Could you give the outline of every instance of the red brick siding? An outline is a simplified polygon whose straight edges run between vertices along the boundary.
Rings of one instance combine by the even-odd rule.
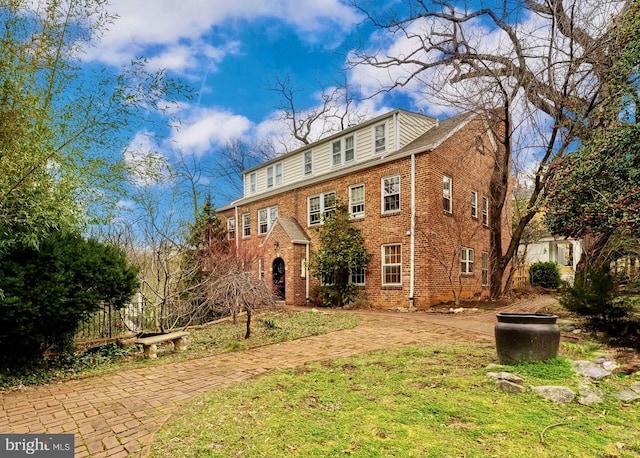
[[[459,256],[455,256],[461,244],[475,250],[474,274],[462,277],[462,298],[487,294],[488,289],[481,287],[482,252],[490,252],[488,228],[482,225],[482,195],[488,196],[493,159],[491,154],[481,155],[476,148],[477,132],[485,132],[481,121],[475,121],[458,132],[433,151],[416,154],[416,191],[415,278],[414,305],[421,308],[452,299],[453,295],[448,270],[457,283],[460,269]],[[335,190],[338,197],[348,204],[348,186],[365,183],[365,217],[352,221],[362,232],[367,250],[373,255],[366,271],[366,292],[369,305],[379,308],[404,307],[410,306],[411,157],[403,157],[395,161],[379,165],[322,183],[302,187],[237,208],[239,218],[248,211],[251,216],[251,239],[266,239],[264,235],[258,236],[258,209],[278,205],[279,217],[294,217],[312,240],[311,251],[318,247],[316,227],[308,227],[308,197]],[[286,304],[305,304],[305,279],[301,277],[301,262],[305,255],[305,245],[293,245],[287,234],[277,225],[267,239],[264,262],[265,280],[271,282],[271,266],[275,257],[282,257],[286,266]],[[382,287],[382,245],[396,243],[402,245],[402,285],[398,287]],[[381,185],[383,177],[400,175],[400,212],[382,215]],[[453,215],[446,214],[442,207],[442,174],[448,174],[453,179]],[[471,189],[478,190],[478,219],[472,219],[470,212]],[[226,210],[221,216],[228,217],[233,215],[233,210]],[[318,280],[312,277],[309,284],[317,286]],[[238,223],[238,234],[242,229]]]

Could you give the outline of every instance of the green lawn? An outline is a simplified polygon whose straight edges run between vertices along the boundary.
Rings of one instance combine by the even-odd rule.
[[[495,382],[486,377],[486,364],[495,360],[494,345],[440,343],[376,352],[361,356],[306,365],[295,369],[278,371],[228,389],[213,391],[192,401],[167,423],[155,437],[151,457],[278,457],[282,456],[309,457],[355,456],[365,457],[640,457],[640,402],[627,406],[610,398],[601,404],[589,407],[576,404],[556,405],[530,392],[518,395],[496,391]],[[509,368],[522,374],[529,384],[565,385],[577,390],[579,383],[565,358],[548,363]],[[613,378],[599,385],[606,393],[640,380],[637,376]]]
[[[361,321],[361,316],[349,313],[328,313],[321,311],[289,312],[284,311],[263,311],[255,315],[251,329],[251,338],[243,339],[246,328],[246,317],[240,317],[237,323],[225,321],[207,326],[189,329],[188,349],[183,353],[172,353],[173,344],[169,343],[159,346],[159,357],[154,360],[143,359],[142,346],[135,346],[122,348],[114,343],[106,345],[99,349],[76,355],[48,359],[42,367],[33,367],[18,372],[6,373],[0,372],[0,389],[21,385],[39,384],[76,377],[101,374],[112,371],[202,357],[290,340],[356,327]]]

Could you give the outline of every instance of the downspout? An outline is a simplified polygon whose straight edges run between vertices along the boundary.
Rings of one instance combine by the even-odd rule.
[[[235,237],[235,241],[236,249],[240,248],[239,247],[240,231],[240,224],[238,216],[238,207],[236,206],[235,205],[234,210],[235,226],[236,224],[235,230],[236,232]]]
[[[411,202],[410,225],[410,281],[409,304],[410,309],[414,307],[415,281],[415,230],[416,208],[416,163],[415,152],[411,156]]]
[[[311,243],[307,243],[306,245],[305,262],[305,289],[306,301],[308,304],[309,300],[310,289],[309,268],[310,245],[310,244]]]

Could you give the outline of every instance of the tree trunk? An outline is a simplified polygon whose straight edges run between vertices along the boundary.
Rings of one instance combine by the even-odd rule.
[[[582,251],[580,259],[576,266],[575,281],[584,284],[587,279],[587,275],[594,267],[598,267],[607,261],[603,256],[605,249],[610,238],[610,234],[601,234],[597,236],[586,236],[583,240]]]
[[[252,313],[251,308],[247,307],[246,310],[247,315],[246,328],[245,339],[247,339],[250,337],[250,333],[251,319]]]

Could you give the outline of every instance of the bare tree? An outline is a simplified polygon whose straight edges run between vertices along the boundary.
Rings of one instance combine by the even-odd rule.
[[[297,90],[290,76],[285,76],[277,79],[270,90],[279,93],[282,98],[282,103],[278,108],[280,115],[280,120],[285,121],[289,126],[291,135],[302,145],[307,145],[319,139],[360,123],[366,119],[367,114],[356,110],[353,90],[346,81],[330,87],[323,88],[319,96],[321,102],[315,107],[304,110],[300,109],[299,104],[296,99]]]
[[[260,142],[250,143],[238,138],[229,140],[223,147],[218,149],[215,153],[214,165],[212,169],[212,175],[220,185],[218,187],[218,196],[228,201],[234,200],[242,196],[244,193],[243,173],[247,170],[273,158],[277,155],[275,147],[271,141],[267,140]]]
[[[239,313],[243,311],[247,313],[245,340],[250,337],[251,318],[256,309],[271,306],[275,303],[275,295],[273,290],[260,278],[255,273],[255,268],[262,255],[262,248],[257,244],[244,243],[239,246],[218,240],[210,243],[202,253],[199,260],[202,278],[198,286],[199,295],[201,299],[201,306],[229,314],[235,322]]]
[[[606,127],[612,121],[609,110],[617,101],[609,83],[613,80],[612,63],[620,46],[624,46],[624,37],[615,36],[617,19],[624,15],[633,3],[629,0],[602,2],[547,0],[504,1],[489,8],[475,8],[438,0],[408,0],[405,16],[376,14],[355,3],[372,24],[405,45],[402,51],[390,52],[363,49],[352,55],[351,64],[369,66],[383,71],[390,81],[377,92],[390,91],[399,88],[412,89],[432,98],[466,110],[481,111],[487,113],[488,129],[493,131],[497,144],[492,150],[495,155],[495,167],[492,175],[490,225],[494,250],[492,254],[491,295],[496,299],[503,291],[505,271],[514,256],[527,225],[540,208],[546,184],[553,176],[552,159],[566,153],[575,141],[587,139],[595,129]],[[501,235],[514,158],[525,152],[525,148],[534,153],[532,193],[507,246],[503,247]]]

